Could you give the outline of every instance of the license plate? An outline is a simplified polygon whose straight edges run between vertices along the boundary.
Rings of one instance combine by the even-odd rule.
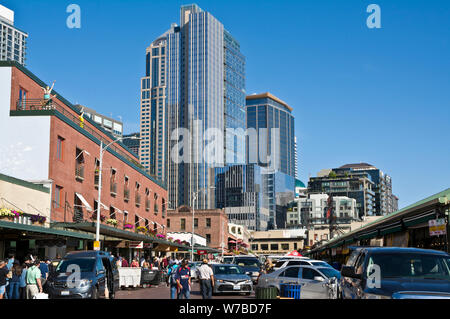
[[[61,291],[61,295],[64,296],[70,295],[70,292],[68,291]]]
[[[241,290],[241,287],[239,286],[234,286],[233,289],[236,290]]]

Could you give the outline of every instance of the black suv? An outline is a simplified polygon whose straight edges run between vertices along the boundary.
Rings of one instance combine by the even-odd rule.
[[[342,267],[340,285],[341,297],[345,299],[417,299],[450,298],[450,256],[447,252],[414,248],[382,247],[357,247],[351,255],[346,265]]]
[[[109,252],[97,251],[83,251],[81,252],[72,252],[67,254],[59,263],[55,270],[50,276],[48,280],[48,287],[49,297],[53,299],[60,298],[87,298],[96,299],[105,296],[106,287],[108,288],[109,298],[113,299],[119,288],[119,273],[114,259]]]

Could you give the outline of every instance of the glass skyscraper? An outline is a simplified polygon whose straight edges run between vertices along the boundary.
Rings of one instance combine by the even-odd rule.
[[[169,208],[174,209],[181,205],[192,205],[193,193],[199,193],[195,202],[195,209],[209,209],[215,207],[214,190],[214,167],[223,167],[241,157],[241,164],[245,161],[244,135],[236,133],[236,129],[245,130],[245,58],[240,52],[240,45],[214,16],[194,4],[182,6],[180,14],[180,27],[174,24],[147,49],[147,64],[146,77],[142,79],[141,128],[141,164],[166,181],[169,194]],[[214,148],[211,152],[211,143],[217,136],[210,137],[211,129],[215,129],[220,132],[221,149]],[[183,129],[190,133],[189,137],[183,135]]]
[[[290,176],[295,177],[295,140],[294,117],[291,112],[292,108],[286,103],[269,93],[251,95],[246,97],[247,113],[247,129],[252,129],[256,130],[257,137],[253,142],[251,137],[247,137],[247,159],[249,163],[258,163],[258,165],[269,168],[275,171],[279,171]]]

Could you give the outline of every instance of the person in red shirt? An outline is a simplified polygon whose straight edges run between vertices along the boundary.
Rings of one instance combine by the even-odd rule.
[[[129,267],[129,265],[126,259],[124,257],[122,260],[122,267]]]

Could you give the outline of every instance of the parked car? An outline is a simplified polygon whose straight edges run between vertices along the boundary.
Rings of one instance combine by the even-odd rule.
[[[244,293],[249,296],[253,290],[253,285],[252,280],[244,271],[240,266],[233,264],[213,264],[212,267],[214,275],[214,287],[213,292],[214,294],[225,293],[230,293],[235,292],[240,293]]]
[[[200,265],[201,267],[202,262],[190,262],[188,265],[191,271],[191,279],[195,280],[199,278],[198,277],[197,269]]]
[[[234,264],[241,266],[245,273],[251,277],[255,284],[260,274],[262,265],[260,261],[257,257],[251,256],[234,256],[233,260],[229,263]]]
[[[332,266],[327,263],[323,261],[317,260],[312,260],[304,258],[302,259],[299,258],[295,259],[291,259],[281,260],[276,263],[274,267],[274,271],[275,270],[289,266],[295,266],[293,265],[300,266],[307,266],[324,267],[328,267],[333,268]]]
[[[73,252],[69,253],[60,261],[51,277],[48,280],[49,298],[87,298],[96,299],[100,297],[105,297],[106,288],[108,288],[109,298],[113,299],[116,293],[119,289],[119,275],[114,258],[108,252],[98,251],[84,251],[80,252]],[[75,272],[79,269],[79,275]]]
[[[345,299],[418,299],[441,298],[450,299],[450,256],[447,252],[414,248],[380,247],[362,247],[354,250],[346,265],[342,267],[340,285],[341,297]]]
[[[275,287],[280,295],[281,289],[281,284],[293,284],[300,285],[300,299],[333,299],[338,297],[338,285],[340,274],[337,270],[329,267],[301,266],[287,266],[289,267],[281,268],[269,274],[261,275],[258,281],[257,287],[266,288]]]

